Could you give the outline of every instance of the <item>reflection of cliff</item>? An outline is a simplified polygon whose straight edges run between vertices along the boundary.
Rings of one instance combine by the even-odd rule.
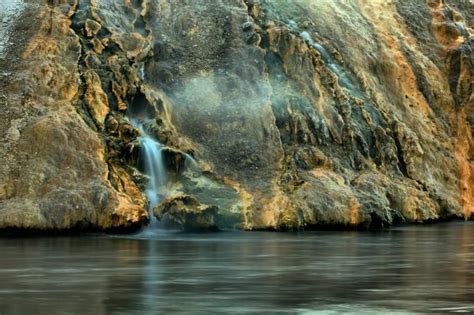
[[[472,242],[474,231],[472,223],[441,225],[398,229],[382,234],[351,232],[344,233],[324,232],[299,234],[255,233],[223,233],[217,237],[202,235],[165,234],[153,240],[98,237],[74,238],[0,239],[3,256],[0,287],[0,309],[1,313],[50,314],[52,309],[58,313],[162,313],[254,313],[264,309],[266,313],[294,313],[302,310],[323,311],[334,308],[340,312],[349,312],[355,309],[363,313],[438,312],[473,311]]]
[[[147,180],[137,163],[141,133],[129,123],[128,114],[138,106],[156,118],[144,128],[167,148],[164,157],[169,176],[168,201],[193,200],[193,206],[181,203],[172,210],[219,209],[212,224],[245,228],[309,228],[321,225],[378,227],[402,221],[421,222],[455,216],[469,218],[473,215],[472,65],[472,5],[438,1],[311,1],[307,0],[283,1],[160,1],[59,1],[49,5],[27,6],[19,22],[34,14],[43,17],[30,25],[18,25],[14,30],[26,40],[8,51],[10,62],[0,60],[0,66],[13,74],[8,78],[0,78],[5,95],[1,100],[0,129],[6,140],[1,146],[0,227],[53,228],[92,228],[137,227],[147,220],[145,190]],[[191,156],[198,162],[191,167],[185,163]],[[163,203],[156,213],[172,208]]]

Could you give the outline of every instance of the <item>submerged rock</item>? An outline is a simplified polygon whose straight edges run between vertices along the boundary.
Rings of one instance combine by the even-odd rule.
[[[173,220],[185,229],[214,229],[221,226],[249,229],[300,229],[329,226],[378,228],[403,221],[417,223],[453,218],[474,218],[473,71],[472,3],[451,1],[294,0],[254,1],[129,0],[71,1],[25,2],[16,21],[8,23],[8,43],[0,43],[0,201],[0,228],[52,229],[87,228],[95,229],[134,228],[149,221],[141,154],[139,137],[145,132],[162,145],[168,181],[157,194],[166,197],[155,211],[156,216]],[[145,115],[148,120],[141,131],[131,121]]]

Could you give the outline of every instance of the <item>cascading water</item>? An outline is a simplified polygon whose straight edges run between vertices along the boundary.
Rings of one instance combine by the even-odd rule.
[[[148,229],[145,230],[141,233],[146,236],[157,234],[161,229],[157,229],[161,226],[153,214],[153,210],[159,203],[172,189],[172,185],[168,179],[164,156],[163,152],[164,146],[147,132],[147,125],[153,125],[151,122],[153,115],[152,113],[147,113],[147,107],[142,104],[146,104],[145,100],[138,98],[128,112],[128,116],[132,125],[139,130],[141,135],[137,139],[140,144],[140,163],[143,171],[148,178],[148,182],[145,189],[145,193],[149,202],[148,209],[151,223]],[[184,169],[194,176],[200,173],[196,161],[189,154],[182,152],[184,159]]]
[[[320,53],[322,59],[328,68],[337,76],[339,84],[344,88],[345,88],[360,98],[363,98],[362,94],[358,88],[356,88],[342,68],[336,63],[334,61],[325,47],[318,43],[314,41],[310,34],[304,31],[299,34],[305,41]]]
[[[145,134],[145,135],[138,138],[142,145],[142,155],[145,166],[145,172],[150,178],[147,186],[146,193],[150,203],[150,211],[158,204],[160,191],[166,186],[167,181],[166,170],[163,157],[161,144]]]
[[[132,125],[140,131],[142,135],[138,139],[141,145],[141,150],[140,154],[144,164],[144,172],[149,178],[145,193],[149,201],[148,211],[152,222],[156,222],[157,221],[153,214],[153,209],[159,202],[161,198],[165,193],[167,182],[167,176],[164,158],[162,151],[162,145],[151,137],[145,130],[143,122],[139,122],[133,119],[131,121]]]
[[[350,92],[355,96],[362,99],[366,99],[365,98],[362,92],[351,80],[342,67],[335,62],[325,47],[315,41],[307,31],[302,31],[296,22],[292,20],[288,20],[287,24],[290,29],[299,34],[304,41],[319,52],[322,59],[326,66],[337,76],[339,85],[344,88]]]

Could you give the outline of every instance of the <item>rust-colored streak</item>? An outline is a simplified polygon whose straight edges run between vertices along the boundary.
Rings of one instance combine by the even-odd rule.
[[[472,147],[473,140],[470,128],[469,127],[466,122],[466,114],[463,109],[459,117],[459,123],[456,144],[455,156],[459,167],[459,182],[460,198],[465,218],[468,219],[474,216],[474,163],[469,162],[470,156],[470,152],[473,148]]]

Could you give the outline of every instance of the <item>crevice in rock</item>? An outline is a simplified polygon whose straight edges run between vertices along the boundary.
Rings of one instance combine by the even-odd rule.
[[[394,126],[392,128],[393,136],[397,150],[398,165],[401,172],[405,177],[409,178],[407,167],[406,163],[404,159],[404,155],[401,143],[398,135]]]
[[[399,39],[399,44],[403,53],[411,68],[415,76],[418,90],[421,92],[429,106],[437,112],[439,112],[435,105],[434,97],[432,89],[429,82],[420,66],[417,63],[413,54],[407,46],[404,41]]]
[[[352,17],[359,13],[356,5],[328,3],[334,10],[320,7],[321,12],[310,12],[322,2],[312,2],[311,10],[289,2],[249,0],[219,3],[187,1],[182,5],[162,0],[153,1],[133,0],[118,3],[83,0],[70,13],[73,33],[59,28],[70,22],[52,14],[68,7],[65,1],[49,1],[42,5],[45,21],[42,32],[49,33],[68,54],[66,61],[74,74],[73,105],[65,115],[78,113],[81,127],[97,143],[91,159],[100,165],[101,183],[107,192],[99,196],[85,196],[99,213],[113,210],[118,203],[124,210],[114,218],[117,224],[135,203],[134,196],[142,208],[146,177],[139,157],[143,144],[140,132],[163,143],[163,160],[171,179],[169,187],[188,194],[200,203],[228,207],[235,215],[241,208],[246,227],[285,229],[302,228],[307,223],[330,225],[376,227],[392,224],[392,215],[402,209],[408,220],[421,220],[454,214],[456,205],[455,163],[444,122],[448,116],[451,123],[469,118],[456,116],[455,110],[435,107],[452,106],[451,95],[440,95],[439,86],[451,91],[457,108],[469,110],[464,94],[468,87],[464,83],[470,63],[465,64],[464,50],[447,55],[446,69],[436,69],[417,45],[411,45],[394,6],[372,5],[365,7],[366,23]],[[360,28],[365,41],[375,40],[374,46],[364,47],[332,26],[347,26],[348,30]],[[368,15],[367,9],[384,8],[394,16],[393,33],[386,27],[375,27],[389,20]],[[465,137],[467,129],[459,129],[459,161],[468,163],[470,143]],[[65,71],[54,67],[55,60],[46,58],[51,66],[51,76]],[[142,112],[146,117],[138,126],[132,118]],[[394,193],[393,199],[385,198],[384,187]],[[116,201],[114,188],[127,202]],[[193,155],[201,159],[188,170]],[[56,197],[46,211],[54,210]],[[434,117],[426,102],[438,112]],[[443,75],[449,76],[449,87],[445,84]],[[96,222],[85,218],[84,225]],[[336,20],[344,14],[348,21]],[[54,86],[47,78],[44,85]],[[54,220],[52,211],[47,219]]]
[[[251,25],[249,29],[256,33],[251,36],[256,36],[260,39],[255,39],[256,45],[264,51],[265,51],[264,59],[265,63],[265,76],[267,83],[271,90],[270,93],[270,100],[273,93],[273,87],[270,81],[269,63],[267,57],[269,54],[269,45],[268,36],[266,32],[264,23],[260,23],[254,15],[257,12],[259,12],[258,8],[254,8],[255,4],[253,0],[244,0],[244,4],[247,9],[247,13],[251,20],[258,28],[258,32],[251,27]],[[273,117],[273,121],[276,127],[276,130],[278,134],[279,143],[279,147],[284,154],[286,160],[286,155],[287,153],[283,145],[284,141],[283,141],[281,133],[275,113],[273,106],[274,106],[274,101],[272,100],[271,110]],[[243,26],[244,30],[247,26]]]
[[[132,180],[135,166],[132,155],[127,146],[139,133],[128,124],[124,112],[132,101],[137,89],[136,82],[130,82],[129,75],[126,71],[134,71],[136,64],[134,60],[124,57],[125,53],[113,40],[110,31],[93,18],[91,3],[81,2],[71,17],[71,28],[78,38],[81,51],[78,65],[81,84],[81,91],[75,106],[79,114],[96,133],[104,144],[104,157],[108,170],[108,181],[117,191],[129,194],[126,183],[116,171],[125,171]],[[87,72],[97,76],[99,85],[103,93],[104,100],[107,107],[105,116],[100,117],[104,120],[98,123],[90,107],[97,104],[86,104],[91,100],[86,100],[87,93],[95,93],[87,90],[96,87],[88,87]],[[87,23],[98,25],[98,31],[87,29]],[[101,42],[107,43],[101,47]],[[125,71],[122,67],[129,67]],[[120,93],[124,93],[122,100]]]
[[[78,64],[78,68],[80,79],[80,90],[76,104],[76,109],[81,117],[83,118],[87,125],[97,132],[100,130],[99,126],[94,119],[92,115],[91,111],[86,104],[85,98],[87,87],[86,81],[84,77],[85,59],[85,46],[83,37],[81,33],[81,29],[77,28],[83,23],[79,20],[76,20],[77,16],[77,12],[83,7],[79,3],[71,17],[71,29],[77,37],[80,43],[80,48]],[[53,2],[52,0],[49,2]],[[78,24],[74,23],[77,22]]]

